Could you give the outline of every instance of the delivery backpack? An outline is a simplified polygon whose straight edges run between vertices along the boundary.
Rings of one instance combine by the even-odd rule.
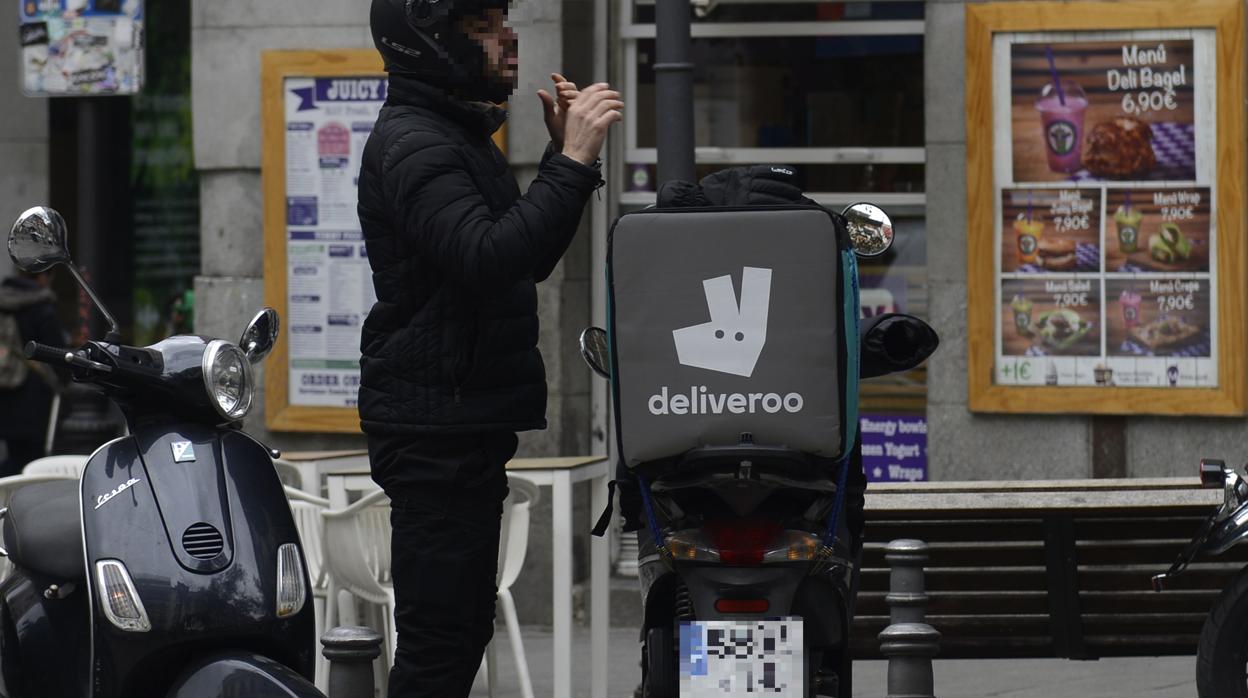
[[[650,208],[620,216],[608,240],[608,326],[616,433],[622,463],[648,479],[662,475],[652,467],[697,447],[748,444],[783,447],[824,459],[845,461],[856,441],[858,378],[858,296],[856,259],[842,217],[817,205],[697,208]]]

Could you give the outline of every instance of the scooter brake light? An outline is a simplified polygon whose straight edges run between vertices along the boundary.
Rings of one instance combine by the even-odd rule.
[[[295,615],[301,610],[306,600],[306,590],[304,582],[303,565],[298,545],[292,543],[282,544],[278,550],[277,571],[277,600],[276,613],[279,619]]]
[[[150,620],[125,565],[120,560],[101,560],[96,563],[99,596],[101,608],[107,619],[116,627],[126,632],[146,632],[151,630]]]
[[[1203,488],[1213,489],[1222,488],[1225,484],[1225,461],[1214,459],[1201,459],[1199,466],[1199,477]]]
[[[723,563],[730,565],[750,566],[762,564],[766,554],[781,532],[781,528],[778,522],[766,520],[719,520],[708,522],[705,528]]]

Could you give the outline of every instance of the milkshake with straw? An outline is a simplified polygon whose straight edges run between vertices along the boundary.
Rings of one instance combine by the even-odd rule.
[[[1130,191],[1128,191],[1123,205],[1119,207],[1115,213],[1115,220],[1118,234],[1120,251],[1125,254],[1131,254],[1138,250],[1140,223],[1144,215],[1137,209],[1132,208]]]
[[[1081,163],[1081,145],[1083,138],[1084,116],[1088,101],[1081,87],[1071,80],[1062,80],[1056,69],[1051,46],[1046,49],[1052,81],[1044,86],[1035,106],[1041,115],[1048,165],[1052,172],[1067,173],[1079,171]]]

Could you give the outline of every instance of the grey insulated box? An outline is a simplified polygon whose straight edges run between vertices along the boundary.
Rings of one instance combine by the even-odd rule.
[[[844,384],[842,249],[831,213],[816,207],[759,209],[650,209],[622,216],[612,230],[608,258],[615,403],[620,450],[628,467],[679,454],[700,446],[735,445],[747,431],[756,444],[787,447],[823,457],[839,456],[842,449],[842,388]]]

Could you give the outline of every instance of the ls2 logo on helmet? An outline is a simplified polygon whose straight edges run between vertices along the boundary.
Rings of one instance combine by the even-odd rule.
[[[770,300],[772,269],[743,267],[740,304],[730,275],[704,280],[703,286],[710,317],[709,322],[673,330],[679,364],[747,378],[752,377],[766,342]],[[666,385],[648,400],[648,410],[655,415],[740,414],[800,412],[805,402],[801,394],[793,392],[782,395],[777,392],[721,393],[708,392],[707,386],[692,386],[686,391],[673,391]]]

